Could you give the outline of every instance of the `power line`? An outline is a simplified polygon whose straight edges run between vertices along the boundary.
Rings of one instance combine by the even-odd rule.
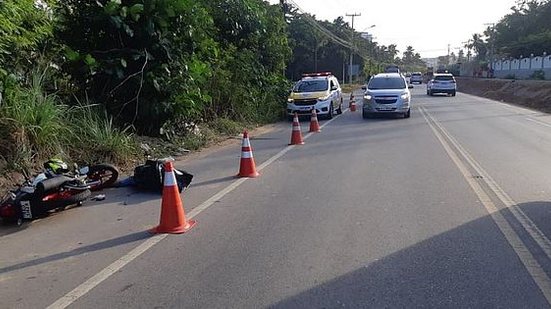
[[[335,43],[341,46],[346,48],[351,49],[363,59],[367,61],[370,60],[370,57],[364,54],[355,46],[346,40],[339,37],[332,32],[321,25],[319,23],[316,19],[313,18],[305,11],[293,0],[287,0],[287,2],[294,6],[297,10],[304,18],[306,22],[330,39]]]
[[[352,45],[347,41],[337,36],[327,29],[322,26],[313,18],[306,12],[302,9],[298,5],[297,3],[291,0],[287,1],[292,4],[299,12],[305,19],[308,23],[319,31],[323,34],[324,34],[331,39],[336,43],[342,46],[347,48],[351,48]]]

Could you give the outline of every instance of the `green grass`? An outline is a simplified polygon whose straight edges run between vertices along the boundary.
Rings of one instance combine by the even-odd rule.
[[[209,123],[209,127],[216,131],[218,133],[226,135],[233,135],[237,134],[241,132],[243,127],[243,124],[226,118],[216,118],[211,122]]]
[[[58,157],[70,162],[89,163],[105,162],[116,163],[124,163],[128,160],[137,156],[136,145],[129,127],[120,129],[114,124],[112,118],[108,117],[104,109],[99,106],[79,106],[70,108],[62,102],[57,95],[48,93],[43,90],[44,81],[48,76],[46,71],[37,71],[32,73],[30,85],[24,86],[16,86],[5,91],[5,96],[0,107],[0,166],[3,170],[28,171],[40,169],[43,162],[52,157]]]
[[[4,145],[0,153],[9,166],[15,169],[30,168],[33,160],[35,161],[50,156],[62,154],[62,146],[67,135],[67,128],[64,122],[64,117],[67,107],[63,105],[55,94],[46,94],[42,89],[42,85],[45,74],[36,71],[32,76],[31,84],[24,88],[13,88],[6,92],[6,96],[0,107],[0,123],[2,127],[0,134]]]
[[[120,129],[113,123],[113,119],[107,115],[103,107],[95,105],[75,106],[69,112],[69,126],[71,129],[69,136],[69,144],[65,147],[70,149],[72,157],[79,158],[79,161],[90,163],[106,162],[118,164],[122,164],[134,157],[137,153],[137,148],[131,132],[131,127]]]

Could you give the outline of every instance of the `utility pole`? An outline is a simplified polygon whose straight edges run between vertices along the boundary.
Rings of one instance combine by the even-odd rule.
[[[447,58],[446,63],[447,61],[447,66],[451,65],[450,64],[450,44],[448,44],[447,47]]]
[[[361,13],[357,13],[349,14],[347,12],[346,16],[349,17],[351,17],[351,27],[352,31],[351,40],[350,59],[349,72],[349,83],[352,84],[352,68],[353,62],[354,42],[354,18],[358,16],[358,17],[361,16]]]

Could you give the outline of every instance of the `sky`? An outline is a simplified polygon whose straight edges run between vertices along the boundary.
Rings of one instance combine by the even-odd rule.
[[[510,8],[515,4],[516,0],[424,0],[420,1],[408,0],[294,0],[303,10],[315,15],[318,20],[333,20],[338,17],[347,14],[358,13],[362,15],[355,18],[354,27],[357,31],[361,31],[373,25],[376,27],[364,31],[372,33],[375,41],[382,45],[396,44],[401,54],[405,49],[409,44],[424,58],[446,55],[448,46],[450,43],[450,51],[457,54],[460,47],[475,33],[482,33],[487,27],[489,23],[496,23],[505,15],[511,12]],[[270,3],[279,3],[279,0],[270,0]],[[350,22],[351,17],[345,17],[346,21]]]

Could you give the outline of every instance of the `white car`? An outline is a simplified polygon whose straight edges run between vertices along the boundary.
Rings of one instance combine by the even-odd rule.
[[[410,83],[412,84],[417,83],[422,84],[423,80],[423,76],[421,72],[413,72],[411,75],[410,79]]]
[[[287,101],[287,111],[288,119],[291,119],[296,112],[299,116],[304,115],[311,115],[312,109],[315,109],[317,114],[322,117],[329,119],[333,118],[334,114],[342,114],[343,99],[341,87],[336,77],[329,72],[321,72],[319,73],[313,73],[303,74],[303,78],[295,84]]]
[[[456,81],[453,75],[449,73],[444,73],[442,74],[435,74],[431,80],[427,84],[427,95],[433,96],[436,93],[443,93],[454,96],[456,95]]]

